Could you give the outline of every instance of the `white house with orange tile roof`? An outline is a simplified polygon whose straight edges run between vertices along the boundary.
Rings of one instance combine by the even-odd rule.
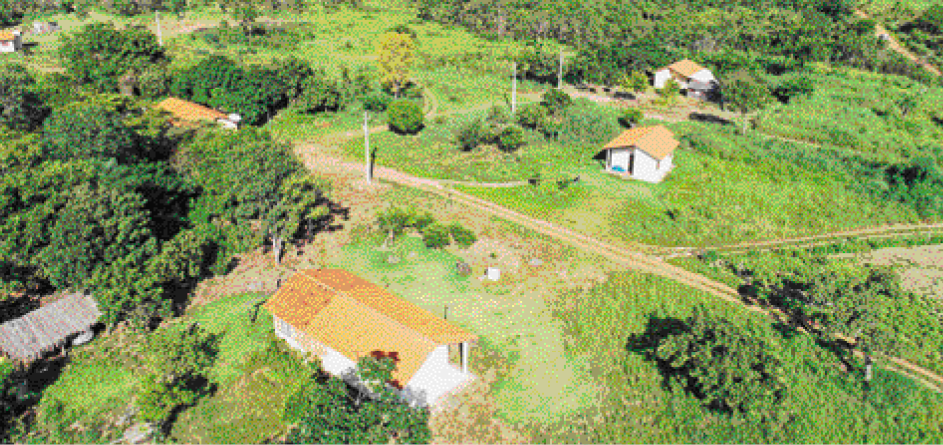
[[[229,115],[193,102],[188,101],[173,97],[170,97],[157,104],[156,108],[166,111],[173,116],[172,124],[176,126],[182,126],[193,125],[201,121],[212,122],[216,122],[225,128],[232,129],[236,129],[238,125],[239,116],[234,114]]]
[[[627,130],[604,146],[605,156],[605,171],[622,176],[629,177],[652,183],[659,183],[673,168],[673,156],[675,148],[679,145],[672,132],[662,125],[639,127]]]
[[[356,364],[360,357],[392,357],[396,364],[390,383],[408,403],[420,406],[435,406],[443,396],[464,386],[475,378],[468,370],[468,354],[470,343],[477,341],[477,336],[349,272],[338,269],[314,269],[297,272],[263,305],[272,315],[276,334],[295,349],[313,353],[319,357],[324,370],[356,386],[361,386],[356,375]],[[449,362],[449,345],[459,345],[462,364],[458,368]]]
[[[5,30],[0,30],[0,53],[10,53],[22,50],[22,36],[20,31],[13,29],[9,29]]]
[[[682,90],[686,90],[689,96],[706,98],[712,90],[717,89],[717,81],[711,71],[688,59],[684,59],[662,68],[655,71],[653,86],[657,89],[663,88],[669,79],[674,79],[678,84]]]

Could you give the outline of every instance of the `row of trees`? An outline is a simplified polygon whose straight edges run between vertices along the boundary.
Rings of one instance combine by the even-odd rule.
[[[589,0],[574,2],[544,1],[536,12],[528,2],[509,0],[487,5],[467,0],[434,1],[422,0],[418,3],[421,17],[446,23],[463,25],[482,33],[531,40],[530,48],[517,57],[527,77],[546,82],[556,79],[558,52],[535,39],[552,38],[578,48],[577,57],[565,64],[565,76],[570,83],[582,81],[615,85],[628,70],[650,71],[683,58],[708,59],[716,55],[741,57],[755,61],[768,73],[779,74],[811,62],[828,62],[872,70],[925,78],[925,73],[892,51],[885,49],[873,34],[874,22],[853,17],[849,2],[801,1],[768,1],[763,8],[736,0],[697,2],[698,7],[682,1],[660,2],[638,2],[614,4]]]

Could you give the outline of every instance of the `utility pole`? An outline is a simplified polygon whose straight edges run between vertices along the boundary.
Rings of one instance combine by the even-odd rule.
[[[561,46],[560,53],[560,58],[558,76],[558,85],[557,89],[562,89],[562,78],[564,59],[563,50]]]
[[[516,93],[517,87],[516,89],[517,79],[517,65],[516,60],[513,64],[513,74],[512,87],[511,108],[511,112],[513,115],[516,111]]]
[[[159,15],[159,11],[156,11],[156,15],[157,35],[159,44],[162,48],[162,36],[160,22]]]
[[[367,184],[371,183],[372,176],[371,167],[369,145],[369,130],[368,117],[368,113],[365,109],[364,114],[364,124],[363,124],[365,140],[364,147],[365,145],[365,172]]]

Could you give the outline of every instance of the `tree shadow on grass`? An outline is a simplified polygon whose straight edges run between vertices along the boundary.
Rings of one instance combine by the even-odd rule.
[[[690,331],[690,328],[685,320],[674,318],[664,318],[656,316],[651,316],[648,321],[645,329],[642,333],[630,335],[626,343],[626,350],[631,353],[641,354],[648,360],[656,364],[663,379],[662,385],[666,389],[670,389],[670,381],[678,372],[656,358],[654,352],[656,347],[669,337]]]
[[[698,122],[711,123],[722,125],[734,125],[731,121],[714,115],[702,113],[695,112],[691,112],[688,117],[690,120]]]

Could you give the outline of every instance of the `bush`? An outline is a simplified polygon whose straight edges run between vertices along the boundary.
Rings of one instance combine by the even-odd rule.
[[[417,133],[423,128],[424,118],[423,112],[419,104],[410,100],[401,99],[392,102],[387,111],[390,128],[400,134],[413,134]]]
[[[169,94],[172,78],[165,67],[158,65],[149,67],[138,79],[139,83],[138,86],[143,97],[156,98]]]
[[[644,116],[641,110],[634,108],[627,108],[622,114],[619,118],[619,122],[622,126],[626,128],[630,128],[637,124]]]
[[[363,97],[364,109],[374,112],[385,112],[393,100],[393,97],[381,91],[375,91]]]
[[[435,222],[435,220],[430,213],[426,212],[418,213],[413,210],[409,210],[412,214],[410,226],[414,228],[418,231],[422,232],[429,226]]]
[[[477,118],[466,122],[458,127],[454,133],[455,141],[463,151],[468,151],[473,149],[486,142],[485,129],[481,119]]]
[[[565,143],[580,144],[598,144],[606,141],[620,131],[616,121],[607,110],[591,102],[570,107],[564,115],[560,124],[560,137]]]
[[[511,116],[507,108],[497,105],[490,107],[487,118],[488,122],[499,125],[505,125],[511,123]]]
[[[433,249],[445,247],[450,243],[450,228],[439,223],[434,223],[427,227],[423,232],[423,241],[426,246]]]
[[[478,240],[474,232],[464,227],[458,223],[452,223],[449,227],[450,234],[455,243],[465,248],[468,248]]]
[[[521,108],[517,113],[517,120],[518,124],[525,128],[533,129],[537,129],[541,122],[547,118],[548,111],[545,107],[538,105],[529,105]]]
[[[519,127],[509,126],[503,130],[498,138],[497,142],[499,149],[508,152],[516,150],[524,144],[523,137],[523,133]]]
[[[344,104],[342,91],[340,86],[336,80],[330,78],[322,72],[314,76],[307,78],[303,83],[302,91],[296,99],[294,106],[298,111],[309,113],[313,113],[325,111],[336,111],[342,108]]]
[[[547,107],[551,114],[557,114],[564,111],[572,104],[572,100],[568,94],[556,89],[551,89],[544,93],[542,104]]]

